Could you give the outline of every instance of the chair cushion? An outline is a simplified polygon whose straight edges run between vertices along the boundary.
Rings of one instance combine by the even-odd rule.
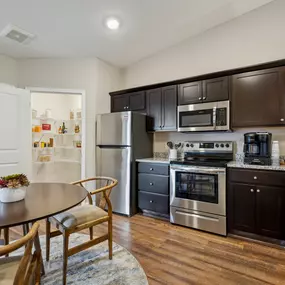
[[[15,276],[19,266],[22,256],[16,256],[14,257],[10,257],[0,258],[0,285],[8,285],[13,284]]]
[[[107,217],[108,215],[105,211],[98,207],[93,205],[84,205],[72,209],[57,215],[53,216],[54,219],[65,228],[71,228],[92,221],[94,221],[103,217]]]

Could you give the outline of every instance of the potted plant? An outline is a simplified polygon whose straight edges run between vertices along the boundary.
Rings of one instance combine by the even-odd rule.
[[[26,175],[22,174],[13,174],[8,176],[2,177],[0,179],[0,201],[4,203],[7,203],[19,201],[24,199],[26,195],[26,189],[29,185],[30,183]]]

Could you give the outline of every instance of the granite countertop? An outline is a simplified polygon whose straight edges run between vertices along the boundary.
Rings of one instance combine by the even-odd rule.
[[[156,163],[169,164],[170,162],[168,158],[161,158],[154,157],[150,158],[146,158],[136,159],[137,162],[141,162]]]
[[[276,166],[270,165],[272,166],[255,165],[251,165],[245,164],[235,161],[232,161],[227,164],[227,167],[240,168],[252,169],[263,170],[270,170],[281,171],[285,171],[285,165]]]

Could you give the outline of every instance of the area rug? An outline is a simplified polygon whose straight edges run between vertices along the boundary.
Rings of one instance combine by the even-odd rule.
[[[106,241],[83,251],[68,258],[67,284],[86,285],[96,284],[97,285],[148,285],[147,277],[139,263],[132,254],[123,247],[113,242],[113,260],[109,260],[108,255],[108,242]],[[62,237],[60,236],[51,239],[51,248],[50,261],[45,263],[46,274],[42,279],[42,285],[57,285],[62,284],[62,250],[63,246],[62,241]],[[72,247],[88,240],[90,236],[82,234],[73,234],[70,236],[69,247]],[[43,257],[45,257],[46,247],[45,236],[41,236],[40,238]],[[21,249],[12,254],[14,255],[23,253],[23,249]]]

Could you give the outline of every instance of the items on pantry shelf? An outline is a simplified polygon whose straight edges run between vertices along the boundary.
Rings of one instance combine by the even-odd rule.
[[[58,130],[58,133],[61,134],[62,134],[62,127],[60,126]]]
[[[79,125],[75,125],[75,130],[74,128],[75,133],[80,133],[80,129]]]
[[[67,129],[64,122],[63,122],[62,126],[61,130],[62,128],[62,134],[63,134],[67,133]]]
[[[41,130],[42,130],[40,125],[36,125],[35,127],[34,125],[34,132],[41,132]]]
[[[74,110],[72,108],[70,111],[70,120],[74,120],[75,116]]]
[[[39,142],[37,140],[35,143],[34,141],[34,146],[35,148],[39,147]]]
[[[37,110],[33,109],[32,110],[32,119],[36,119],[37,115]]]
[[[54,140],[55,139],[51,138],[49,140],[49,146],[52,147],[54,146]]]
[[[79,148],[81,148],[81,141],[74,141],[74,147]]]
[[[47,131],[51,131],[51,124],[43,123],[42,126],[42,130]]]
[[[51,161],[51,157],[48,155],[43,155],[39,156],[39,161],[42,162],[47,162]]]
[[[46,109],[45,112],[45,117],[50,119],[51,117],[52,119],[52,114],[51,109]]]
[[[81,109],[78,109],[76,114],[76,118],[79,119],[81,119]]]

